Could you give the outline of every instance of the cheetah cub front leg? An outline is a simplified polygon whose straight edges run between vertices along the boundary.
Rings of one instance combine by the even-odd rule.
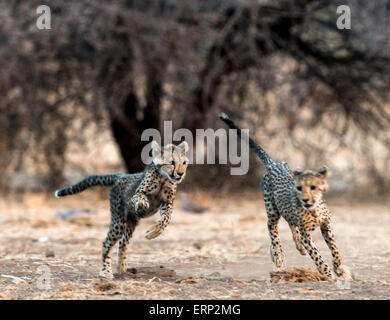
[[[300,228],[301,236],[301,240],[302,244],[316,265],[319,272],[329,278],[332,278],[332,275],[331,270],[328,264],[324,261],[311,237],[310,232],[303,227]]]
[[[283,250],[281,246],[278,229],[277,222],[275,223],[274,221],[268,220],[268,227],[271,239],[270,252],[271,258],[276,267],[278,268],[282,267],[284,259],[284,254]]]
[[[329,224],[325,224],[320,227],[322,235],[330,250],[332,255],[333,265],[333,269],[335,273],[338,277],[340,277],[345,275],[345,270],[339,266],[341,266],[341,257],[339,251],[337,247],[334,239],[334,235],[332,229]]]
[[[155,238],[162,234],[165,229],[171,221],[172,210],[176,192],[176,185],[171,183],[167,182],[167,185],[161,190],[163,200],[164,200],[160,210],[160,218],[154,222],[152,226],[147,230],[145,237],[150,240]]]
[[[171,220],[172,209],[172,205],[167,203],[164,203],[161,209],[161,218],[156,221],[153,224],[147,231],[145,237],[150,240],[155,238],[162,234],[166,227],[167,227]]]

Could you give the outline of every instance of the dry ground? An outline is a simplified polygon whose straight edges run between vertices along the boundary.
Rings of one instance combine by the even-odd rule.
[[[355,280],[349,283],[337,282],[270,283],[270,272],[275,270],[269,256],[269,239],[266,224],[264,205],[257,194],[227,198],[214,198],[210,195],[188,194],[210,208],[204,214],[192,214],[181,210],[179,200],[175,205],[173,221],[162,236],[152,241],[144,239],[145,231],[154,218],[142,221],[136,230],[128,251],[128,272],[112,281],[102,281],[96,277],[100,267],[101,243],[105,236],[109,222],[108,201],[100,198],[97,192],[89,191],[77,196],[59,199],[50,198],[37,194],[0,200],[0,298],[7,299],[390,299],[390,205],[385,203],[346,203],[340,199],[328,200],[333,213],[333,225],[344,263],[354,274]],[[313,268],[313,264],[309,257],[299,255],[294,246],[288,226],[283,220],[280,224],[281,237],[286,255],[285,267],[300,266]],[[57,214],[72,209],[92,209],[92,212],[74,216],[72,220],[63,220]],[[314,239],[326,260],[331,261],[329,251],[317,230],[314,235]],[[54,250],[54,257],[46,257],[45,250]],[[50,279],[50,283],[43,282],[42,279]]]

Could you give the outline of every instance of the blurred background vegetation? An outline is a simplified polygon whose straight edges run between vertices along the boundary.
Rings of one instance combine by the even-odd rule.
[[[43,3],[34,0],[22,1],[0,0],[0,183],[3,191],[51,191],[66,183],[73,183],[89,174],[121,171],[132,172],[143,170],[140,154],[145,144],[140,141],[141,132],[149,128],[161,129],[164,120],[172,120],[174,129],[219,128],[224,126],[217,118],[218,112],[225,111],[243,127],[249,128],[251,133],[276,160],[283,160],[298,168],[317,168],[326,163],[331,169],[331,190],[336,193],[378,196],[390,193],[390,104],[390,1],[337,0],[126,0],[108,1],[88,0],[46,1],[51,10],[52,30],[38,30],[36,8]],[[229,176],[229,165],[191,165],[183,187],[211,188],[216,191],[258,189],[263,165],[251,155],[250,170],[246,176]],[[337,5],[348,4],[352,12],[352,30],[337,30]]]

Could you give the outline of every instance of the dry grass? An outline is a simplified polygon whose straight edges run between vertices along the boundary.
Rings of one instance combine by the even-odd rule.
[[[306,282],[332,281],[326,276],[322,275],[315,269],[311,269],[304,267],[293,267],[295,268],[290,268],[283,270],[270,272],[270,280],[272,283],[289,282],[299,282],[297,283]]]
[[[106,291],[107,291],[118,288],[118,287],[115,283],[115,282],[104,279],[99,278],[97,279],[93,279],[91,283],[92,289],[99,292]]]

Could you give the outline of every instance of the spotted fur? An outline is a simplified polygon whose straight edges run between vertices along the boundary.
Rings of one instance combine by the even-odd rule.
[[[129,241],[140,219],[148,217],[160,210],[160,218],[146,231],[146,239],[152,239],[158,237],[168,225],[171,219],[172,209],[175,198],[177,185],[185,178],[188,161],[186,154],[189,146],[184,142],[177,146],[171,144],[166,146],[161,150],[157,143],[152,141],[153,162],[145,168],[143,172],[132,174],[116,174],[97,176],[91,176],[72,186],[56,191],[55,196],[60,197],[75,194],[93,186],[111,186],[110,198],[111,221],[108,233],[103,243],[101,277],[113,279],[110,252],[119,239],[117,259],[119,273],[125,272],[127,268],[126,263],[126,252]]]
[[[281,216],[287,221],[290,227],[297,250],[304,256],[307,252],[315,263],[320,273],[325,275],[331,277],[331,269],[321,256],[316,246],[311,237],[311,233],[319,226],[323,236],[327,244],[331,251],[333,259],[333,270],[340,277],[344,271],[340,268],[341,262],[340,254],[335,243],[333,232],[330,225],[330,212],[325,201],[322,198],[323,193],[327,191],[328,186],[326,182],[326,178],[328,171],[326,167],[322,168],[318,171],[294,171],[294,174],[286,162],[275,162],[253,139],[249,138],[249,143],[250,147],[259,157],[265,165],[266,169],[262,178],[261,185],[268,218],[268,228],[271,240],[270,252],[272,260],[277,267],[281,267],[283,263],[284,257],[278,230],[278,223]],[[241,129],[236,126],[225,113],[219,116],[230,128],[235,129],[241,134]]]

